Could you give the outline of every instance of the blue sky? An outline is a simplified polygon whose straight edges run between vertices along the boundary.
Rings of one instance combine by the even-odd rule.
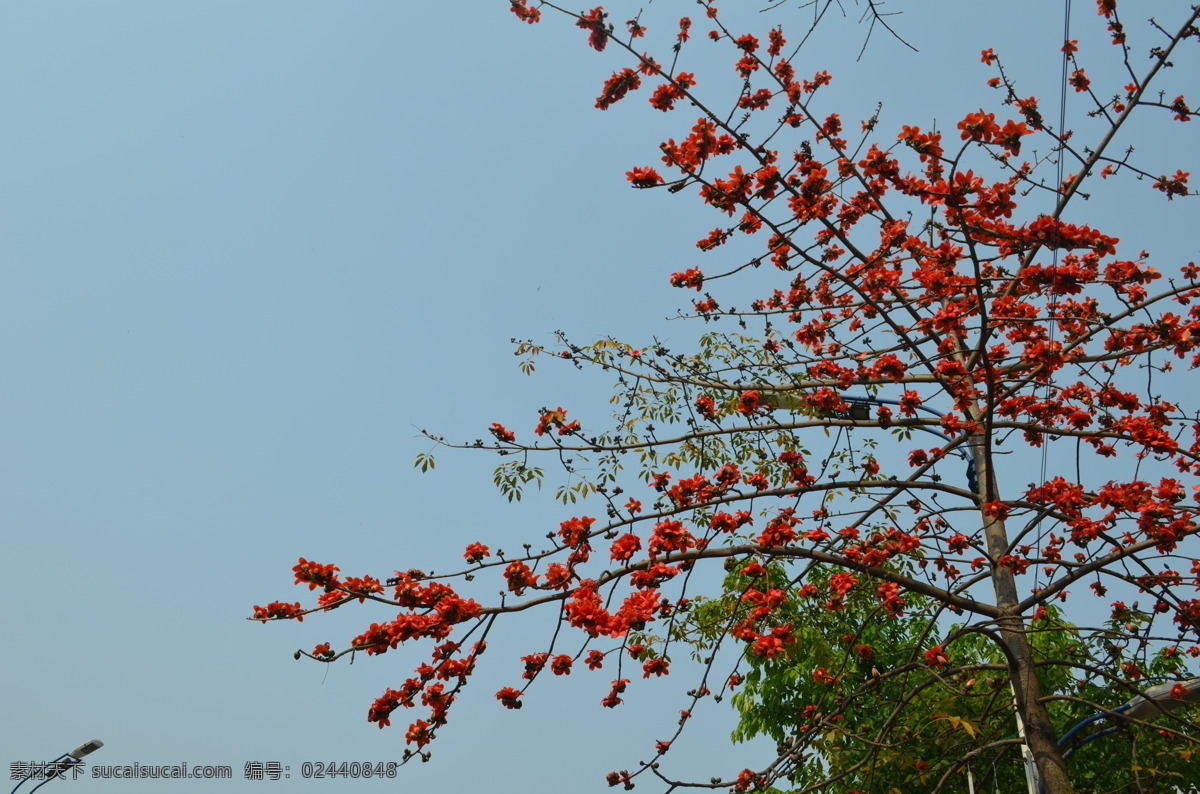
[[[346,640],[386,614],[352,609],[268,628],[243,620],[254,604],[303,598],[289,574],[297,556],[338,564],[349,575],[450,564],[472,540],[517,546],[571,515],[547,494],[513,507],[492,489],[490,456],[440,452],[435,473],[413,470],[421,426],[469,441],[494,421],[531,428],[540,405],[561,405],[602,418],[608,381],[564,366],[519,374],[509,338],[549,342],[558,328],[584,341],[609,334],[640,344],[656,334],[684,347],[698,327],[666,318],[689,299],[666,284],[666,274],[699,264],[692,242],[716,223],[691,197],[628,189],[622,172],[654,161],[657,141],[684,130],[684,116],[662,116],[638,101],[602,114],[591,106],[601,81],[622,61],[586,49],[582,33],[560,22],[521,26],[503,3],[241,2],[0,3],[0,365],[0,527],[12,601],[2,618],[7,651],[0,762],[44,760],[96,736],[108,745],[90,760],[108,764],[231,764],[235,781],[54,783],[97,791],[315,788],[296,779],[302,761],[383,761],[400,757],[404,728],[379,731],[363,719],[371,700],[406,677],[426,651],[330,666],[292,661],[295,648]],[[579,677],[535,687],[521,713],[504,711],[490,694],[519,676],[518,655],[538,649],[549,627],[514,619],[511,636],[495,643],[429,762],[399,770],[402,786],[525,792],[602,791],[604,772],[629,766],[671,728],[689,680],[665,680],[615,713],[596,706],[608,679]],[[1032,0],[1007,3],[1006,13],[940,0],[893,18],[919,55],[880,35],[860,64],[853,63],[864,29],[835,18],[805,55],[806,69],[834,72],[828,108],[855,120],[885,101],[884,131],[936,119],[944,126],[992,99],[977,52],[988,45],[1009,54],[1030,92],[1056,99],[1061,15]],[[1127,223],[1157,255],[1195,259],[1195,244],[1174,232],[1188,210],[1156,200],[1142,184],[1135,204],[1096,205],[1100,216]],[[763,758],[728,743],[729,716],[715,713],[697,727],[682,762],[726,776]],[[242,764],[253,759],[291,765],[290,783],[241,781]],[[778,20],[799,31],[805,13],[787,5],[752,20],[759,33]],[[693,71],[728,70],[726,54],[697,41]],[[1094,27],[1092,6],[1080,3],[1077,24]]]

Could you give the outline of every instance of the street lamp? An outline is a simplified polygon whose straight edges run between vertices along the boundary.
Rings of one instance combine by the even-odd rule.
[[[842,395],[843,400],[851,406],[846,418],[854,420],[865,420],[870,418],[869,405],[893,405],[903,407],[901,401],[866,396],[852,395]],[[978,482],[973,458],[960,449],[954,451],[966,462],[966,476],[968,487],[973,493],[978,493]],[[916,425],[912,429],[932,434],[948,442],[952,441],[951,437],[937,429],[922,425]],[[941,415],[937,411],[922,405],[914,405],[913,409],[927,413],[940,419]]]
[[[1081,721],[1065,733],[1058,742],[1065,760],[1084,744],[1115,731],[1130,720],[1148,720],[1190,704],[1200,702],[1200,678],[1194,678],[1184,682],[1159,684],[1149,688],[1142,694],[1108,712],[1098,713]],[[875,404],[903,405],[898,401],[858,395],[841,395],[850,406],[844,417],[854,420],[865,420],[869,418],[869,406]],[[1032,793],[1043,789],[1027,743],[1022,746],[1028,791]],[[971,456],[956,450],[967,463],[966,479],[971,490],[978,493],[978,482],[974,462]],[[1116,724],[1081,739],[1076,738],[1081,730],[1092,724],[1111,716]],[[950,437],[936,428],[918,425],[914,428],[950,441]],[[923,405],[915,405],[914,409],[939,417],[937,412]],[[1024,727],[1019,712],[1016,716],[1019,735],[1024,742]],[[968,768],[968,789],[974,793],[974,780]],[[1181,695],[1176,688],[1181,686],[1183,690]]]
[[[1028,793],[1033,794],[1041,789],[1037,768],[1025,737],[1024,724],[1020,713],[1014,708],[1014,714],[1019,735],[1022,741],[1021,749]],[[869,406],[886,404],[904,407],[902,402],[868,396],[850,395],[842,395],[843,400],[851,406],[846,417],[855,420],[869,420]],[[979,493],[978,477],[973,456],[958,448],[957,453],[965,462],[967,486],[974,495]],[[953,441],[950,436],[936,428],[919,425],[913,428],[936,436],[948,442]],[[941,414],[926,406],[915,404],[914,409],[941,418]],[[969,791],[974,794],[974,783],[973,776],[968,768],[967,772]],[[1016,693],[1013,689],[1014,705],[1016,707]]]
[[[1159,684],[1149,688],[1142,694],[1108,712],[1098,713],[1082,720],[1065,733],[1057,744],[1064,749],[1063,758],[1067,758],[1083,745],[1093,740],[1116,731],[1128,719],[1144,720],[1151,719],[1190,704],[1200,702],[1200,678],[1194,678],[1184,682]],[[1077,740],[1077,735],[1087,726],[1110,717],[1115,717],[1117,724]],[[1177,686],[1183,686],[1183,694],[1178,697],[1172,694]]]
[[[65,771],[81,763],[81,759],[103,746],[103,742],[97,739],[92,739],[80,745],[73,750],[60,756],[45,764],[42,771],[45,776],[44,780],[30,790],[29,794],[33,794],[36,790],[50,781],[62,776]],[[15,794],[20,787],[35,776],[35,770],[31,770],[14,788],[10,794]]]

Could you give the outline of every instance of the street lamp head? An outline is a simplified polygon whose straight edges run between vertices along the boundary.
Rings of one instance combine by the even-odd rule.
[[[1120,710],[1125,717],[1142,720],[1153,719],[1162,714],[1200,701],[1200,678],[1194,678],[1184,682],[1160,684],[1147,689],[1144,694],[1134,698],[1127,703],[1125,708]],[[1177,687],[1182,687],[1182,695],[1178,692]]]
[[[103,747],[103,742],[97,739],[93,739],[82,744],[67,754],[72,758],[78,760]]]

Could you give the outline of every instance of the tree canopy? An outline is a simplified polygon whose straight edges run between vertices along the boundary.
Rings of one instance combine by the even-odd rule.
[[[410,756],[424,758],[506,615],[536,610],[552,628],[553,640],[522,657],[523,679],[494,693],[503,707],[519,709],[538,676],[614,669],[599,705],[618,708],[636,677],[695,676],[677,731],[636,766],[610,774],[612,785],[813,791],[957,791],[972,783],[1018,788],[1028,775],[1043,792],[1148,790],[1197,778],[1200,735],[1186,708],[1130,718],[1114,710],[1152,685],[1169,684],[1167,701],[1185,701],[1200,653],[1200,560],[1196,535],[1200,421],[1190,373],[1200,362],[1200,269],[1190,261],[1159,261],[1088,221],[1086,200],[1112,190],[1141,205],[1195,198],[1188,181],[1196,149],[1156,150],[1156,129],[1193,120],[1185,64],[1195,65],[1200,8],[1172,3],[1171,17],[1131,25],[1111,0],[1095,3],[1103,37],[1062,42],[1063,84],[1074,109],[1027,94],[1007,66],[1010,55],[982,46],[987,89],[944,128],[919,120],[890,129],[879,118],[843,119],[831,75],[802,57],[811,26],[751,28],[762,20],[700,2],[696,19],[649,19],[665,8],[569,11],[550,3],[510,0],[512,14],[530,24],[554,17],[618,64],[594,97],[600,111],[639,96],[678,121],[678,131],[624,174],[632,188],[696,195],[720,224],[689,244],[712,265],[683,267],[666,278],[696,295],[687,314],[706,328],[687,349],[617,340],[522,342],[517,353],[612,373],[614,420],[593,426],[562,406],[539,409],[527,433],[494,422],[488,441],[436,442],[499,453],[495,484],[512,500],[561,469],[556,494],[572,513],[507,555],[485,536],[465,547],[459,570],[429,574],[418,560],[397,560],[394,575],[345,576],[332,564],[299,559],[295,582],[321,592],[313,604],[278,601],[254,608],[254,620],[296,619],[357,602],[382,609],[378,621],[337,647],[327,642],[297,654],[328,663],[423,642],[431,653],[409,678],[377,698],[367,717],[384,728],[403,713]],[[668,772],[663,761],[698,707],[730,699],[742,718],[736,738],[770,735],[779,752],[720,780],[693,782]],[[1120,729],[1100,764],[1070,760],[1069,728],[1098,712]],[[701,46],[716,49],[733,71],[716,74]],[[870,24],[888,21],[869,3]]]

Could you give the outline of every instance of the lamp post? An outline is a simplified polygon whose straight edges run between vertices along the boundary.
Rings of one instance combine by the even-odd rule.
[[[1143,720],[1151,719],[1190,704],[1200,702],[1200,678],[1194,678],[1184,682],[1159,684],[1149,688],[1142,694],[1108,712],[1098,713],[1082,720],[1066,732],[1057,743],[1064,749],[1063,758],[1068,757],[1085,744],[1115,731],[1130,719]],[[1116,724],[1078,740],[1077,735],[1087,726],[1107,718],[1114,718]],[[1172,694],[1177,686],[1183,686],[1183,694],[1178,697]]]
[[[103,746],[103,742],[97,739],[92,739],[80,745],[74,749],[45,764],[43,772],[47,777],[30,790],[29,794],[33,794],[36,790],[50,781],[62,776],[65,771],[81,763],[81,759]],[[20,787],[35,776],[35,770],[31,770],[14,788],[10,794],[15,794]]]
[[[1160,684],[1146,689],[1144,693],[1109,711],[1098,713],[1081,721],[1068,730],[1058,741],[1065,760],[1084,744],[1115,731],[1130,720],[1148,720],[1193,703],[1200,703],[1200,677],[1181,682]],[[882,404],[901,405],[900,401],[857,395],[842,395],[843,400],[851,406],[845,417],[854,420],[865,420],[869,418],[869,406]],[[1028,791],[1032,794],[1043,790],[1028,745],[1023,743],[1022,748]],[[960,450],[959,454],[966,462],[966,476],[970,490],[978,492],[978,481],[973,459]],[[1076,738],[1085,727],[1107,718],[1113,718],[1116,724],[1080,739]],[[950,442],[950,437],[938,429],[925,426],[914,427]],[[1024,741],[1024,725],[1018,712],[1015,716],[1020,737]],[[937,412],[923,405],[916,405],[914,409],[939,417]],[[970,792],[974,793],[974,780],[968,768],[968,784]],[[1183,693],[1177,690],[1182,685]]]
[[[1131,719],[1144,720],[1151,719],[1188,705],[1200,702],[1200,678],[1193,678],[1183,682],[1158,684],[1147,689],[1143,693],[1109,711],[1097,713],[1082,720],[1071,728],[1059,739],[1058,744],[1063,750],[1063,759],[1068,758],[1083,745],[1096,739],[1114,732]],[[1088,726],[1106,718],[1113,718],[1116,724],[1077,740],[1078,733]],[[1183,687],[1183,695],[1175,696],[1177,685]]]
[[[843,400],[851,406],[848,417],[853,420],[862,420],[869,419],[869,405],[886,405],[904,406],[901,402],[894,400],[856,395],[842,395]],[[966,462],[966,477],[969,489],[973,492],[978,492],[978,483],[973,459],[960,449],[955,451]],[[953,441],[948,435],[937,429],[927,426],[919,425],[911,428],[934,435],[948,442]],[[941,414],[934,410],[922,405],[917,405],[912,408],[941,419]]]
[[[1041,789],[1037,768],[1025,737],[1024,723],[1020,714],[1016,709],[1016,693],[1014,688],[1014,715],[1021,743],[1021,751],[1028,792],[1034,794]],[[858,395],[843,395],[843,398],[851,407],[847,417],[853,420],[864,420],[869,418],[869,406],[883,404],[902,406],[899,401]],[[978,493],[979,485],[973,457],[960,450],[956,450],[966,463],[966,478],[969,489],[974,493]],[[936,428],[916,425],[915,429],[932,434],[948,442],[952,441],[951,437]],[[917,405],[912,408],[940,418],[938,412],[923,405]],[[975,790],[973,776],[968,768],[967,773],[969,791],[973,794]]]
[[[1066,732],[1058,741],[1064,760],[1085,744],[1117,730],[1131,719],[1148,720],[1190,704],[1200,702],[1200,678],[1194,678],[1184,682],[1160,684],[1149,688],[1142,694],[1108,712],[1097,713],[1081,721]],[[868,406],[874,404],[902,405],[898,401],[858,395],[843,395],[843,399],[851,405],[846,417],[855,420],[869,419]],[[1032,794],[1043,789],[1027,743],[1022,748],[1028,791]],[[966,477],[971,491],[978,492],[978,483],[974,463],[971,457],[959,451],[967,465]],[[1088,726],[1110,717],[1114,719],[1115,724],[1081,739],[1077,738],[1080,732]],[[914,428],[950,441],[950,437],[935,427],[918,426]],[[1016,717],[1019,736],[1024,740],[1024,727],[1019,712]],[[923,405],[912,407],[933,416],[940,416],[937,412]],[[974,781],[968,769],[969,790],[974,793]],[[1178,686],[1183,686],[1183,694],[1178,693]]]

